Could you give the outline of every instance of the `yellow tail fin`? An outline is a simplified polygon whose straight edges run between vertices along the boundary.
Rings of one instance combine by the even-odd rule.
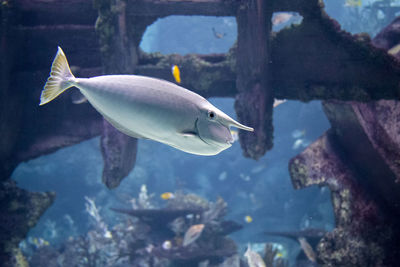
[[[53,61],[51,69],[50,76],[47,81],[41,94],[40,101],[40,105],[43,105],[51,101],[67,89],[73,86],[73,82],[75,78],[71,72],[66,57],[64,53],[59,46],[55,59]]]

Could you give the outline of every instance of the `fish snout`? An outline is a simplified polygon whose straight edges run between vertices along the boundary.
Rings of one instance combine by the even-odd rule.
[[[253,132],[255,130],[251,127],[249,127],[242,124],[236,121],[224,113],[222,112],[221,111],[218,115],[220,123],[224,125],[229,128],[231,126],[235,127],[242,130]]]

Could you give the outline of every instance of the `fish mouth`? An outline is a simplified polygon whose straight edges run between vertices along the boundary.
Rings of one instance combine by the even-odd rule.
[[[201,140],[205,143],[209,145],[212,145],[210,144],[201,137],[198,129],[198,124],[199,118],[197,118],[195,122],[195,130],[196,134],[199,138]]]
[[[219,147],[225,148],[225,145],[224,145],[220,143],[216,142],[213,144],[212,144],[208,142],[204,139],[202,138],[198,129],[198,123],[199,119],[197,118],[195,122],[195,130],[196,134],[200,140],[201,140],[205,143],[210,146],[215,146],[215,145]],[[233,138],[229,139],[231,140],[226,140],[226,145],[227,143],[230,147],[234,142]],[[224,127],[225,127],[222,123],[218,122],[218,123]]]

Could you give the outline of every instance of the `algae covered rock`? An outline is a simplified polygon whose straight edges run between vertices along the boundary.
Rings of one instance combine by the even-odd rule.
[[[30,228],[32,228],[36,224],[40,217],[53,202],[55,198],[55,194],[50,192],[43,193],[35,192],[29,192],[23,189],[17,188],[15,181],[8,180],[1,183],[0,188],[0,206],[2,207],[0,211],[0,244],[1,248],[0,259],[1,262],[9,262],[9,255],[14,255],[13,258],[22,260],[19,250],[17,250],[19,242],[25,238]]]

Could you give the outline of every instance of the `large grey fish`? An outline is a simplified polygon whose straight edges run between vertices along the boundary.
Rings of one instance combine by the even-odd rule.
[[[237,122],[211,104],[204,98],[197,94],[177,85],[164,80],[135,75],[108,75],[89,78],[77,78],[73,76],[64,53],[59,46],[57,54],[53,62],[50,75],[41,94],[40,105],[46,104],[70,87],[77,87],[96,110],[102,114],[104,118],[120,131],[132,137],[150,139],[160,142],[189,153],[200,155],[215,155],[230,147],[233,141],[229,126],[233,126],[248,131],[253,131],[253,128],[245,126]]]

